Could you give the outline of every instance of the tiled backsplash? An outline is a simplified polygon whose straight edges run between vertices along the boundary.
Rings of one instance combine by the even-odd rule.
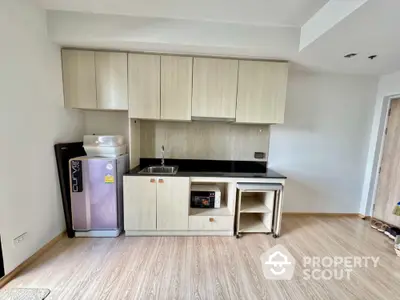
[[[147,158],[161,157],[161,146],[165,145],[165,158],[198,159],[264,161],[268,160],[269,136],[269,125],[248,125],[219,122],[203,122],[199,121],[189,122],[177,122],[143,121],[142,119],[140,126],[140,157]],[[254,152],[266,152],[265,159],[254,159]]]

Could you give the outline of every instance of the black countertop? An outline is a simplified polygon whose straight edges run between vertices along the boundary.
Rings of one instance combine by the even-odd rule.
[[[165,159],[165,165],[172,166],[179,166],[178,171],[175,175],[170,174],[162,175],[163,176],[192,177],[224,177],[257,178],[287,179],[286,177],[266,167],[266,162],[242,161],[230,161],[208,160],[175,159]],[[124,175],[131,176],[155,176],[155,174],[139,174],[139,171],[146,167],[153,165],[161,165],[161,159],[142,159],[140,161],[140,165],[131,170]]]

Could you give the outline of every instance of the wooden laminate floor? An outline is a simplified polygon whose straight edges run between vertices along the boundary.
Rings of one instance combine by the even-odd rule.
[[[244,235],[239,241],[233,237],[124,237],[113,239],[63,239],[5,287],[32,287],[49,288],[52,292],[47,299],[205,299],[278,299],[400,299],[400,258],[396,257],[391,243],[388,238],[369,227],[369,223],[358,218],[342,217],[311,217],[283,216],[282,237],[277,239],[261,234]],[[380,256],[378,268],[357,268],[350,274],[351,280],[303,280],[303,256]],[[289,281],[274,281],[265,279],[262,270],[260,255],[276,244],[285,245],[297,261],[294,278]]]

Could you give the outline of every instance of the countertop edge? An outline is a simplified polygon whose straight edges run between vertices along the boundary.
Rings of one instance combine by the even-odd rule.
[[[267,169],[267,173],[250,173],[216,172],[205,172],[189,171],[191,172],[184,171],[180,172],[178,168],[178,173],[174,174],[139,174],[139,172],[142,168],[141,166],[137,166],[123,175],[126,176],[142,176],[149,177],[147,176],[166,177],[210,177],[233,178],[242,178],[265,179],[287,179],[287,177],[271,169]],[[272,174],[268,175],[268,170]]]

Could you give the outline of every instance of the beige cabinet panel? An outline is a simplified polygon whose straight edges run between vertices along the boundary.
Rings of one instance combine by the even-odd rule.
[[[128,78],[127,63],[127,53],[107,52],[96,52],[95,55],[96,80],[97,96],[97,109],[103,109],[128,110],[128,88],[127,84]]]
[[[284,119],[288,71],[288,63],[284,62],[272,62],[250,61],[239,61],[238,91],[236,117],[236,122],[247,123],[283,123]]]
[[[94,51],[72,50],[62,50],[62,61],[63,77],[64,95],[65,107],[73,108],[92,109],[97,109],[96,98],[95,62]]]
[[[159,177],[157,184],[157,230],[187,230],[188,228],[189,203],[190,191],[189,193],[190,185],[189,177]]]
[[[193,57],[165,56],[161,56],[161,119],[166,120],[191,120],[192,74]]]
[[[189,230],[231,230],[233,229],[234,217],[232,216],[190,216],[189,219]]]
[[[134,54],[130,53],[128,56],[128,79],[129,101],[129,117],[133,118],[152,119],[160,119],[160,55]]]
[[[227,118],[234,119],[236,107],[238,61],[229,59],[203,58],[194,58],[193,75],[192,117],[209,118]]]
[[[157,182],[155,177],[142,176],[144,177],[123,176],[123,180],[124,186],[123,185],[124,205],[124,226],[125,230],[156,230],[157,200]]]

